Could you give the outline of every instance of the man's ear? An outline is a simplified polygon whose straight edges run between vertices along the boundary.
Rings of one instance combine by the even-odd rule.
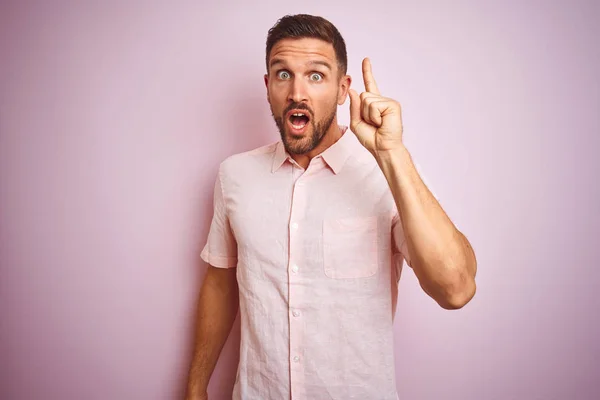
[[[339,87],[339,91],[338,100],[337,98],[338,105],[343,105],[345,102],[348,95],[349,90],[352,80],[351,76],[350,75],[346,75],[340,79]]]
[[[267,99],[269,98],[268,81],[268,74],[265,74],[264,76],[264,80],[265,86],[267,90]]]

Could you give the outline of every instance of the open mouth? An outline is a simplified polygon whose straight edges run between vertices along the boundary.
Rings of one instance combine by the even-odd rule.
[[[299,111],[295,111],[290,114],[288,119],[292,128],[300,134],[308,124],[310,120],[309,114],[307,112]]]

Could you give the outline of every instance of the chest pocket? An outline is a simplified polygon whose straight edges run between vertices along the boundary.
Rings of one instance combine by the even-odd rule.
[[[323,220],[323,250],[324,272],[326,276],[335,279],[352,279],[369,277],[374,275],[378,269],[378,219],[376,215],[366,217],[349,217]]]

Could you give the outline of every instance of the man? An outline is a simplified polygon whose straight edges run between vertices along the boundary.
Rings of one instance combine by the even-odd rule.
[[[227,158],[220,166],[214,193],[214,215],[202,258],[210,264],[200,295],[196,345],[188,382],[188,400],[206,399],[208,382],[239,309],[241,320],[240,360],[233,395],[233,399],[378,399],[397,399],[394,374],[393,325],[399,277],[404,259],[413,269],[424,291],[444,309],[461,309],[475,294],[476,259],[468,241],[454,226],[420,178],[402,141],[401,107],[396,101],[382,96],[373,77],[370,60],[363,59],[363,78],[366,91],[360,94],[350,88],[345,43],[337,29],[326,19],[307,15],[285,16],[268,32],[265,83],[273,117],[282,137],[279,142]],[[350,130],[337,124],[336,109],[350,97]]]

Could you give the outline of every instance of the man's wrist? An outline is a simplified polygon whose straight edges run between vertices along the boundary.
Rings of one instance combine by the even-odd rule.
[[[409,159],[411,158],[410,154],[408,150],[404,144],[399,146],[391,149],[375,151],[374,155],[376,159],[380,164],[384,162],[389,162],[393,159]]]
[[[399,181],[403,184],[407,184],[411,169],[414,168],[411,155],[405,146],[401,146],[396,148],[383,151],[377,152],[375,157],[379,166],[390,184],[394,181],[397,182]]]

